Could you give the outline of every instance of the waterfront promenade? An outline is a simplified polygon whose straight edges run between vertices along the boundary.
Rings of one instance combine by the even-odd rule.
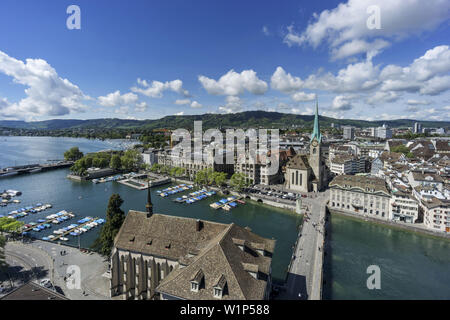
[[[294,248],[293,257],[290,264],[286,281],[285,289],[280,295],[281,299],[321,300],[322,281],[323,255],[325,224],[326,203],[328,199],[328,192],[317,193],[317,198],[308,198],[302,201],[309,209],[306,211],[301,229],[299,233],[299,237]]]

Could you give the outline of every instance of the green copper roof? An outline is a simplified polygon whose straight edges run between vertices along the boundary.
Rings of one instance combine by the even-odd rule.
[[[318,103],[316,99],[316,110],[315,114],[313,131],[311,137],[311,142],[315,137],[320,144],[322,137],[322,136],[320,132],[319,120],[318,113]]]

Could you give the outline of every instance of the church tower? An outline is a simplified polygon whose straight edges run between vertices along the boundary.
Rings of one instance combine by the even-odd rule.
[[[309,163],[315,176],[313,182],[313,187],[314,191],[318,191],[321,189],[322,185],[323,168],[322,167],[321,151],[322,136],[320,132],[319,120],[318,111],[318,103],[316,97],[316,110],[315,114],[313,131],[311,135],[310,144],[310,150]]]
[[[151,217],[153,214],[153,205],[151,199],[150,182],[148,182],[148,186],[147,205],[146,203],[147,218]]]

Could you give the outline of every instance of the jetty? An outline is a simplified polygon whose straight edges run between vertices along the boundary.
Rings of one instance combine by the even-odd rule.
[[[73,161],[57,161],[59,162],[45,163],[41,164],[37,163],[25,165],[7,167],[5,168],[0,168],[0,178],[24,174],[34,173],[63,168],[69,167],[73,165]]]
[[[58,213],[47,217],[45,218],[47,219],[40,219],[45,221],[35,223],[29,223],[25,225],[22,231],[24,232],[28,232],[33,230],[34,229],[47,224],[47,225],[51,225],[55,220],[58,221],[58,218],[67,217],[68,217],[68,219],[64,219],[58,222],[59,223],[67,220],[74,217],[75,215],[71,212],[62,211]]]
[[[218,201],[210,204],[210,207],[216,210],[221,208],[227,210],[227,211],[232,209],[232,208],[237,206],[237,204],[235,205],[230,205],[233,203],[237,202],[243,204],[246,202],[242,201],[243,196],[232,196],[225,199],[225,198]]]

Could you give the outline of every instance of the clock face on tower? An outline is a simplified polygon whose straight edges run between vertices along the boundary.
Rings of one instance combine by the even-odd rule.
[[[312,146],[316,147],[318,144],[316,140],[315,139],[312,143]]]

